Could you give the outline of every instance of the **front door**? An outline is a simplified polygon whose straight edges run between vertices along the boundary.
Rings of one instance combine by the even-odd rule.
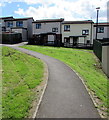
[[[78,37],[73,37],[73,46],[77,46],[78,41]]]

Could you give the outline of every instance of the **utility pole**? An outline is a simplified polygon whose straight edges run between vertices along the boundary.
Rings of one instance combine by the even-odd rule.
[[[96,27],[96,38],[94,39],[98,40],[97,39],[98,27],[98,16],[100,7],[95,8],[97,9],[97,14]]]

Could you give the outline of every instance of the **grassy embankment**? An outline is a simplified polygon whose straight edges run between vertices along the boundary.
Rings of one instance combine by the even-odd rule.
[[[32,102],[37,99],[37,97],[38,93],[36,92],[38,84],[39,86],[41,82],[43,77],[44,68],[43,64],[40,60],[33,57],[20,52],[11,48],[5,47],[3,47],[2,52],[2,63],[3,69],[2,73],[3,81],[3,88],[2,98],[3,118],[23,118],[28,115],[29,110],[32,106]]]
[[[101,68],[101,66],[98,60],[91,50],[81,50],[69,48],[64,48],[48,47],[40,46],[26,45],[22,47],[24,48],[38,52],[49,56],[53,57],[62,61],[68,65],[72,68],[77,72],[78,72],[80,76],[84,79],[85,84],[88,86],[89,90],[91,90],[95,96],[98,96],[95,99],[98,104],[98,108],[103,110],[104,112],[104,108],[102,107],[107,107],[107,98],[108,100],[107,91],[107,82],[109,82],[109,81],[106,76],[103,72]],[[105,111],[107,111],[106,108]]]

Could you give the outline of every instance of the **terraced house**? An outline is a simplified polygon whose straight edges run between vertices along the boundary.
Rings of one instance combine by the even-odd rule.
[[[1,17],[0,20],[0,25],[1,31],[6,31],[6,25],[5,20],[12,20],[13,19],[12,15],[11,17]]]
[[[6,19],[4,20],[5,24],[5,31],[8,32],[21,33],[22,35],[22,41],[26,41],[30,39],[31,39],[32,35],[32,26],[33,18],[31,17],[27,18],[18,18]]]
[[[31,44],[44,45],[64,46],[67,47],[80,47],[84,46],[89,47],[93,45],[93,39],[95,39],[96,35],[96,25],[92,20],[78,21],[63,21],[65,20],[61,18],[59,19],[50,19],[38,20],[34,21],[32,17],[24,18],[14,18],[11,16],[9,17],[4,17],[0,18],[1,31],[4,33],[11,33],[9,34],[21,33],[22,39],[21,41],[27,41]],[[109,39],[109,33],[108,35],[109,27],[109,23],[105,22],[106,23],[99,23],[98,26],[97,35],[97,39],[105,40]],[[17,39],[16,42],[16,43],[21,42],[19,41],[17,42]]]
[[[33,39],[29,42],[33,44],[46,45],[53,45],[60,46],[62,42],[61,40],[62,40],[61,25],[61,23],[65,20],[63,19],[48,19],[44,20],[38,20],[34,21],[32,26],[33,28]]]
[[[109,32],[108,34],[109,28],[109,22],[101,22],[103,23],[99,23],[97,29],[98,27],[97,34],[97,39],[104,40],[102,39],[107,39],[108,38],[109,40]],[[94,27],[94,40],[96,37],[96,26],[97,26],[95,22]]]
[[[91,46],[93,43],[93,22],[92,20],[89,20],[85,21],[64,21],[62,24],[62,43],[63,43],[65,47],[75,47],[79,46],[77,47],[82,46]]]

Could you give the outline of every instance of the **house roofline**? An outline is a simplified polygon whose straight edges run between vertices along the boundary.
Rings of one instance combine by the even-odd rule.
[[[109,24],[109,22],[100,22],[97,24]],[[95,22],[94,24],[96,24]]]
[[[109,22],[101,22],[97,24],[95,23],[94,22],[94,27],[98,26],[96,25],[101,26],[109,26]]]
[[[65,20],[62,18],[60,19],[49,19],[37,20],[31,23],[41,23],[54,22],[63,22]]]
[[[8,19],[14,19],[13,16],[9,16],[11,17],[0,17],[0,19],[5,19],[3,20]]]
[[[33,17],[30,17],[26,18],[15,18],[8,20],[4,20],[7,21],[15,21],[24,20],[33,19],[34,21]]]
[[[63,24],[84,24],[95,23],[91,20],[86,20],[84,21],[65,21],[61,23]]]

